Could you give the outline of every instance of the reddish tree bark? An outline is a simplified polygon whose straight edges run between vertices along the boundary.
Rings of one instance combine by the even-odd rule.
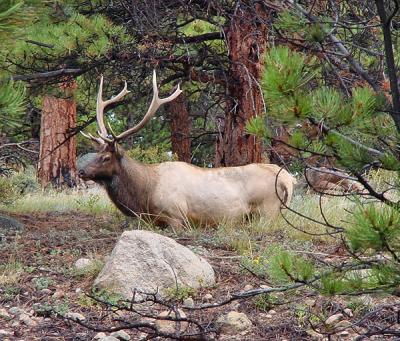
[[[45,186],[50,183],[58,187],[63,186],[75,186],[77,182],[76,161],[76,136],[70,137],[71,133],[76,127],[76,102],[72,99],[63,99],[46,95],[43,100],[43,106],[41,119],[40,142],[40,152],[37,175],[41,184]]]
[[[169,113],[170,117],[171,136],[172,152],[177,155],[179,160],[190,163],[191,159],[190,148],[190,119],[188,111],[187,104],[185,97],[182,94],[173,101],[169,103],[167,109]]]
[[[229,50],[229,60],[230,58],[228,93],[229,98],[225,117],[216,145],[216,166],[233,166],[262,161],[262,145],[260,139],[245,133],[246,122],[251,118],[263,114],[264,106],[262,94],[259,84],[263,69],[263,55],[266,49],[268,29],[266,23],[268,14],[262,4],[250,5],[243,1],[236,10],[226,33]]]

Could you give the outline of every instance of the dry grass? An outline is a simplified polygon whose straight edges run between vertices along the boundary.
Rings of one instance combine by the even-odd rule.
[[[52,190],[48,191],[44,191],[28,194],[20,198],[11,206],[2,208],[11,212],[18,213],[43,212],[65,212],[76,211],[94,214],[95,215],[111,214],[116,214],[117,210],[109,199],[105,191],[101,188],[96,186],[90,189],[84,190],[72,190],[58,191]]]
[[[17,261],[10,261],[10,262],[0,265],[0,286],[8,286],[17,284],[19,281],[21,276],[24,272],[24,268],[23,264]]]
[[[196,226],[187,221],[187,228],[183,231],[171,231],[177,235],[188,235],[197,239],[203,238],[205,234],[210,234],[215,239],[215,243],[220,244],[241,254],[250,252],[260,240],[266,242],[279,238],[290,241],[335,243],[335,239],[326,235],[327,229],[325,225],[325,220],[335,227],[347,227],[356,204],[354,198],[348,197],[321,196],[310,193],[298,193],[293,199],[289,209],[284,209],[279,217],[272,219],[265,217],[253,218],[241,223],[225,222],[219,224],[218,228],[207,228]],[[97,186],[90,189],[82,190],[71,190],[59,192],[55,191],[45,191],[29,194],[22,197],[11,207],[5,208],[10,211],[19,213],[40,212],[72,212],[76,211],[96,215],[121,215],[111,202],[103,189]],[[392,184],[397,183],[397,176],[392,172],[379,170],[370,173],[368,180],[379,190],[387,189]],[[162,232],[149,221],[137,218],[134,223],[134,228]],[[398,196],[397,192],[391,191],[390,196]],[[166,233],[171,234],[170,228]]]

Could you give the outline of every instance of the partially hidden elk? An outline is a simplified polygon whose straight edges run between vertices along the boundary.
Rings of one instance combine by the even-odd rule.
[[[322,194],[335,194],[364,193],[364,188],[358,181],[349,174],[335,167],[336,160],[331,156],[329,157],[316,154],[303,159],[305,164],[304,181],[299,181],[306,187],[315,192]],[[289,164],[294,160],[298,160],[300,155],[298,150],[290,145],[291,130],[282,126],[277,129],[276,134],[272,141],[272,145],[269,151],[270,160],[275,163],[280,164]],[[312,126],[304,122],[301,126],[298,126],[309,139],[313,139],[319,136],[321,132],[318,127]],[[301,184],[299,184],[298,188],[302,188]]]
[[[118,101],[128,93],[126,82],[122,91],[110,100],[103,101],[102,96],[103,78],[100,82],[96,112],[98,127],[98,137],[82,133],[98,145],[99,151],[78,168],[78,175],[84,180],[92,180],[104,186],[111,200],[125,215],[132,216],[146,217],[158,225],[168,225],[173,227],[186,226],[189,221],[204,225],[214,225],[222,221],[236,219],[256,213],[271,217],[276,216],[282,206],[288,205],[291,201],[295,179],[286,171],[277,165],[269,164],[253,164],[237,167],[215,168],[202,168],[183,162],[165,162],[157,164],[144,164],[127,156],[123,149],[118,143],[124,138],[139,131],[154,115],[161,105],[174,100],[181,92],[179,87],[167,98],[159,98],[155,71],[153,77],[153,99],[147,112],[137,125],[118,135],[108,133],[104,123],[104,110],[107,105]]]
[[[357,193],[359,194],[364,193],[364,188],[358,183],[356,178],[351,177],[348,173],[337,169],[332,169],[324,167],[316,168],[310,167],[305,170],[305,177],[306,181],[310,188],[318,193],[338,194],[343,193]]]

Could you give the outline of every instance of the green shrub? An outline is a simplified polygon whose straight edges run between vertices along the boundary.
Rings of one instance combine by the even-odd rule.
[[[100,272],[104,266],[104,262],[102,260],[98,259],[92,259],[89,265],[85,267],[80,269],[76,269],[74,272],[74,276],[78,277],[82,277],[95,278]]]
[[[39,278],[34,278],[32,281],[35,285],[38,290],[46,289],[50,286],[54,285],[54,280],[48,277],[37,277]]]
[[[272,309],[278,304],[278,300],[275,294],[262,294],[257,296],[253,299],[254,304],[256,308],[262,311],[267,312]]]
[[[139,161],[146,163],[157,163],[177,160],[177,155],[171,155],[169,151],[161,149],[159,146],[153,146],[146,149],[142,149],[141,147],[137,146],[127,151],[128,156]]]
[[[96,194],[89,194],[89,196],[87,197],[75,199],[76,202],[80,208],[86,210],[90,212],[92,212],[97,205],[100,200],[100,195]]]
[[[38,316],[45,317],[49,317],[53,315],[54,314],[58,314],[62,316],[64,316],[69,310],[69,308],[68,301],[64,300],[66,301],[59,301],[51,303],[47,302],[34,303],[33,306],[33,311],[34,309],[36,315]]]
[[[169,299],[173,301],[182,301],[194,295],[195,293],[195,289],[187,286],[182,286],[178,285],[178,286],[166,289],[166,294]]]
[[[18,196],[11,182],[10,178],[6,177],[0,177],[0,204],[6,205],[10,205],[14,203]]]
[[[35,170],[33,167],[29,167],[25,170],[17,173],[10,177],[11,184],[14,190],[18,194],[23,195],[29,193],[33,193],[38,191],[40,187],[36,177]]]

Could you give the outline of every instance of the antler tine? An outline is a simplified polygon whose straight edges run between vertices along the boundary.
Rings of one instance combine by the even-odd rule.
[[[115,140],[116,135],[111,126],[109,122],[107,122],[108,127],[111,133],[111,134]]]
[[[104,110],[109,104],[117,102],[121,100],[126,94],[131,92],[127,90],[127,81],[124,82],[124,87],[119,94],[104,102],[102,98],[103,84],[103,76],[101,76],[98,95],[97,97],[96,114],[97,121],[99,129],[99,135],[104,141],[108,142],[112,142],[113,140],[108,138],[108,133],[104,121]]]
[[[87,134],[82,131],[79,132],[84,136],[84,137],[89,139],[101,145],[105,144],[105,141],[101,138],[97,138],[93,136],[93,135],[89,133],[90,134]]]
[[[152,118],[160,106],[171,101],[172,101],[182,93],[179,83],[176,90],[169,96],[163,99],[158,97],[158,92],[156,75],[156,71],[153,69],[153,81],[152,79],[153,87],[153,97],[150,105],[148,110],[142,120],[138,124],[115,137],[115,140],[120,140],[142,129],[145,124]]]
[[[106,138],[107,138],[108,134],[104,124],[104,110],[105,106],[103,100],[102,101],[103,83],[103,75],[101,75],[98,93],[97,97],[96,110],[96,117],[98,126],[100,131],[98,132],[101,137]]]

